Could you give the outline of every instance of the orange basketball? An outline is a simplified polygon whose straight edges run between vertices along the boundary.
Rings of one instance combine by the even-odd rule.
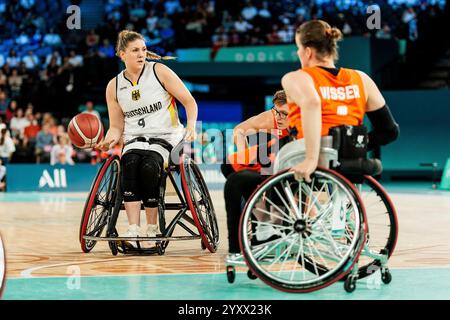
[[[73,145],[81,149],[91,148],[99,142],[103,137],[103,127],[100,121],[97,116],[91,114],[85,113],[80,113],[73,118],[70,122],[68,126],[68,134],[71,141]]]

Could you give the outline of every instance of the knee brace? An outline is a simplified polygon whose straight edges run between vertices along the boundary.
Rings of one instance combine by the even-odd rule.
[[[122,156],[121,163],[121,168],[122,192],[124,201],[127,202],[140,201],[141,199],[139,189],[139,182],[138,178],[139,174],[139,168],[141,160],[141,155],[134,153],[126,153]]]
[[[158,152],[150,151],[143,157],[140,165],[139,176],[140,184],[139,182],[143,202],[145,207],[152,208],[157,207],[160,195],[161,179],[164,165],[162,156]]]

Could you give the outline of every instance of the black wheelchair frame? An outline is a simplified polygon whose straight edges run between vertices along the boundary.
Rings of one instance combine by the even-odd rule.
[[[158,217],[160,232],[156,237],[119,237],[116,228],[116,224],[120,211],[124,209],[120,181],[120,158],[115,154],[104,161],[94,180],[84,208],[80,226],[79,238],[82,251],[87,253],[92,250],[97,241],[107,241],[113,256],[119,252],[125,254],[163,254],[170,241],[193,240],[201,240],[201,246],[203,250],[207,249],[212,253],[216,252],[219,241],[219,230],[213,204],[205,182],[198,167],[191,158],[185,154],[181,154],[178,164],[169,164],[164,171],[160,188],[160,201],[158,205]],[[167,179],[168,177],[176,192],[179,202],[165,203],[165,194]],[[172,210],[179,211],[166,227],[166,210]],[[178,225],[189,234],[186,236],[173,236],[173,232]],[[155,247],[146,248],[141,247],[141,241],[155,241]],[[173,173],[178,173],[181,183],[181,189],[176,181]],[[102,235],[106,226],[106,236]],[[137,243],[135,247],[130,241]],[[186,213],[190,210],[191,216]]]

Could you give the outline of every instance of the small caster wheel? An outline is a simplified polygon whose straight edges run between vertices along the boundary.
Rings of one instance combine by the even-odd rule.
[[[356,289],[356,280],[357,280],[355,276],[348,276],[344,284],[344,288],[346,292],[351,293]]]
[[[252,280],[258,279],[257,278],[257,276],[250,270],[248,270],[247,273],[248,278]]]
[[[235,271],[234,267],[230,266],[227,266],[227,279],[229,284],[234,283],[235,279]]]
[[[118,250],[116,241],[110,241],[109,244],[110,249],[113,256],[116,256],[118,254]]]
[[[202,250],[206,250],[206,247],[204,243],[203,244],[203,240],[201,240],[201,248]]]
[[[389,270],[389,269],[385,268],[387,269],[382,270],[381,275],[381,279],[384,284],[389,284],[392,280],[392,276]]]
[[[108,242],[112,255],[115,256],[118,254],[118,242],[114,241],[110,241]],[[113,232],[109,237],[117,237],[117,232]]]
[[[162,255],[166,252],[165,251],[160,243],[157,243],[156,246],[157,251],[158,255]]]

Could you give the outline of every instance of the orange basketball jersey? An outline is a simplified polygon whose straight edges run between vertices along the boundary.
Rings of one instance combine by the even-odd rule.
[[[366,98],[363,83],[361,77],[357,71],[352,69],[340,68],[338,74],[335,76],[328,71],[319,67],[309,67],[300,69],[309,74],[313,80],[317,91],[321,99],[322,113],[322,128],[321,135],[324,136],[328,135],[329,129],[336,126],[343,125],[361,125],[365,114]],[[301,121],[301,112],[300,107],[293,103],[289,103],[289,127],[293,136],[297,139],[303,138],[303,133]]]
[[[240,152],[233,153],[228,156],[228,160],[232,167],[237,172],[244,170],[250,170],[260,172],[262,167],[263,166],[259,163],[257,161],[259,149],[260,145],[255,145],[245,149],[239,153]],[[276,120],[274,111],[272,111],[273,115],[273,126],[276,131],[276,138],[273,138],[268,142],[266,147],[269,148],[280,139],[287,137],[289,135],[289,131],[286,129],[279,129]],[[275,159],[275,154],[271,153],[268,155],[271,162]]]

